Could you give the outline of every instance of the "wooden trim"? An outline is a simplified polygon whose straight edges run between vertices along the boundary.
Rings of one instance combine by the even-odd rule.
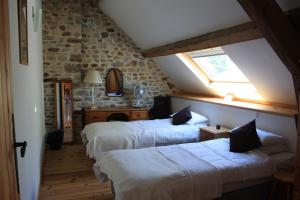
[[[193,95],[189,94],[172,94],[171,96],[173,97],[191,100],[210,103],[226,106],[231,107],[242,109],[259,112],[268,113],[272,114],[285,116],[287,117],[294,118],[298,113],[297,109],[293,106],[289,105],[281,105],[278,103],[275,105],[271,105],[255,103],[246,102],[238,101],[226,101],[222,98],[206,96]]]
[[[164,45],[146,50],[145,49],[142,53],[144,57],[154,57],[170,55],[178,53],[182,53],[191,51],[222,46],[230,44],[242,42],[257,39],[265,37],[255,23],[251,22],[246,23],[242,24],[228,28],[208,33],[195,37],[191,38]],[[286,12],[290,20],[294,25],[296,29],[300,31],[300,8],[296,8]],[[275,20],[271,20],[275,23],[278,22]]]
[[[0,199],[15,200],[20,199],[17,190],[17,186],[15,164],[14,145],[13,136],[12,115],[11,82],[10,45],[9,22],[8,5],[8,0],[0,0],[0,63],[0,125],[1,129],[0,134]]]
[[[212,82],[210,77],[208,76],[206,71],[193,60],[192,57],[185,53],[181,53],[177,55],[181,58],[179,59],[183,59],[187,62],[191,64],[190,65],[194,68],[194,70],[198,71],[199,75],[205,80],[201,81],[207,86]],[[195,74],[196,76],[198,75],[196,74]]]
[[[104,111],[102,112],[106,111],[110,112],[119,111],[147,111],[147,108],[142,107],[142,108],[127,107],[125,106],[123,107],[98,107],[97,109],[83,108],[83,111],[86,112],[95,112]]]
[[[262,34],[260,32],[254,24],[250,22],[224,29],[212,32],[202,35],[188,39],[169,44],[154,48],[143,51],[142,53],[144,57],[152,57],[163,56],[192,51],[222,46],[224,45],[236,43],[250,40],[262,38]]]

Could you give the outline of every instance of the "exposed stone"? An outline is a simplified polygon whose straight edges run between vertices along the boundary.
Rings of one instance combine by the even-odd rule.
[[[102,38],[107,38],[108,37],[108,33],[106,32],[102,32],[101,34]]]
[[[108,28],[107,31],[110,32],[114,32],[116,31],[112,28]]]
[[[73,38],[68,38],[67,41],[69,43],[81,43],[81,39]]]
[[[112,62],[113,67],[118,68],[124,65],[122,62],[118,61],[117,61],[113,63]]]
[[[48,48],[48,51],[51,52],[59,52],[59,48]]]
[[[169,82],[167,82],[168,87],[171,89],[173,89],[175,86],[173,83]]]
[[[72,34],[69,32],[65,32],[61,35],[66,36],[70,36]]]
[[[81,82],[87,69],[95,69],[100,72],[103,82],[95,91],[96,103],[99,106],[130,106],[133,98],[133,87],[137,84],[142,84],[147,91],[143,98],[143,102],[148,109],[153,105],[153,96],[158,95],[165,95],[177,90],[174,85],[164,73],[160,71],[158,67],[151,59],[145,58],[141,55],[140,51],[120,28],[97,7],[92,7],[83,0],[43,0],[43,31],[44,73],[44,93],[45,99],[44,104],[47,132],[55,130],[54,80],[65,79],[71,79],[73,82],[73,110],[80,110],[82,107],[91,106],[91,86]],[[121,70],[123,74],[125,95],[122,97],[109,97],[105,96],[105,78],[108,71],[111,67],[116,67]],[[75,114],[73,118],[74,124],[75,138],[80,138],[79,133],[81,129],[81,117]]]
[[[63,31],[65,31],[65,27],[66,26],[62,25],[58,27],[60,28],[59,29]]]
[[[64,67],[65,72],[70,73],[75,73],[73,72],[77,73],[75,72],[81,72],[81,64],[66,64]]]
[[[81,62],[82,60],[82,59],[81,55],[76,55],[72,54],[70,57],[70,61],[73,62]]]

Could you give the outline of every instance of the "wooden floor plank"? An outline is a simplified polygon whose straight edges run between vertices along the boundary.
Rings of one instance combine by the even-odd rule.
[[[62,149],[57,151],[46,150],[45,154],[45,158],[43,168],[43,172],[41,185],[40,190],[40,200],[109,200],[113,200],[113,199],[110,187],[110,183],[101,184],[97,179],[93,173],[92,166],[95,161],[86,157],[84,146],[80,145],[64,145]]]

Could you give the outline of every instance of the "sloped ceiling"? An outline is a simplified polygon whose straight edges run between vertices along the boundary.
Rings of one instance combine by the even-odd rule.
[[[99,4],[102,10],[116,22],[142,50],[193,37],[213,31],[218,30],[243,23],[250,20],[236,0],[220,1],[222,0],[157,0],[101,0]],[[285,67],[269,45],[264,39],[251,41],[232,45],[225,46],[224,49],[267,101],[278,102],[290,104],[296,104],[295,96],[291,76]],[[157,64],[167,73],[178,87],[186,91],[197,93],[212,93],[212,91],[208,90],[176,56],[167,56],[154,59]],[[277,0],[282,9],[286,11],[300,6],[300,0]]]

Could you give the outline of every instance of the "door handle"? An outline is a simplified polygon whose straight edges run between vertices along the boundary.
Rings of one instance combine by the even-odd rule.
[[[15,148],[21,147],[20,151],[22,159],[25,155],[27,146],[27,142],[25,141],[23,142],[15,142],[14,145]]]

